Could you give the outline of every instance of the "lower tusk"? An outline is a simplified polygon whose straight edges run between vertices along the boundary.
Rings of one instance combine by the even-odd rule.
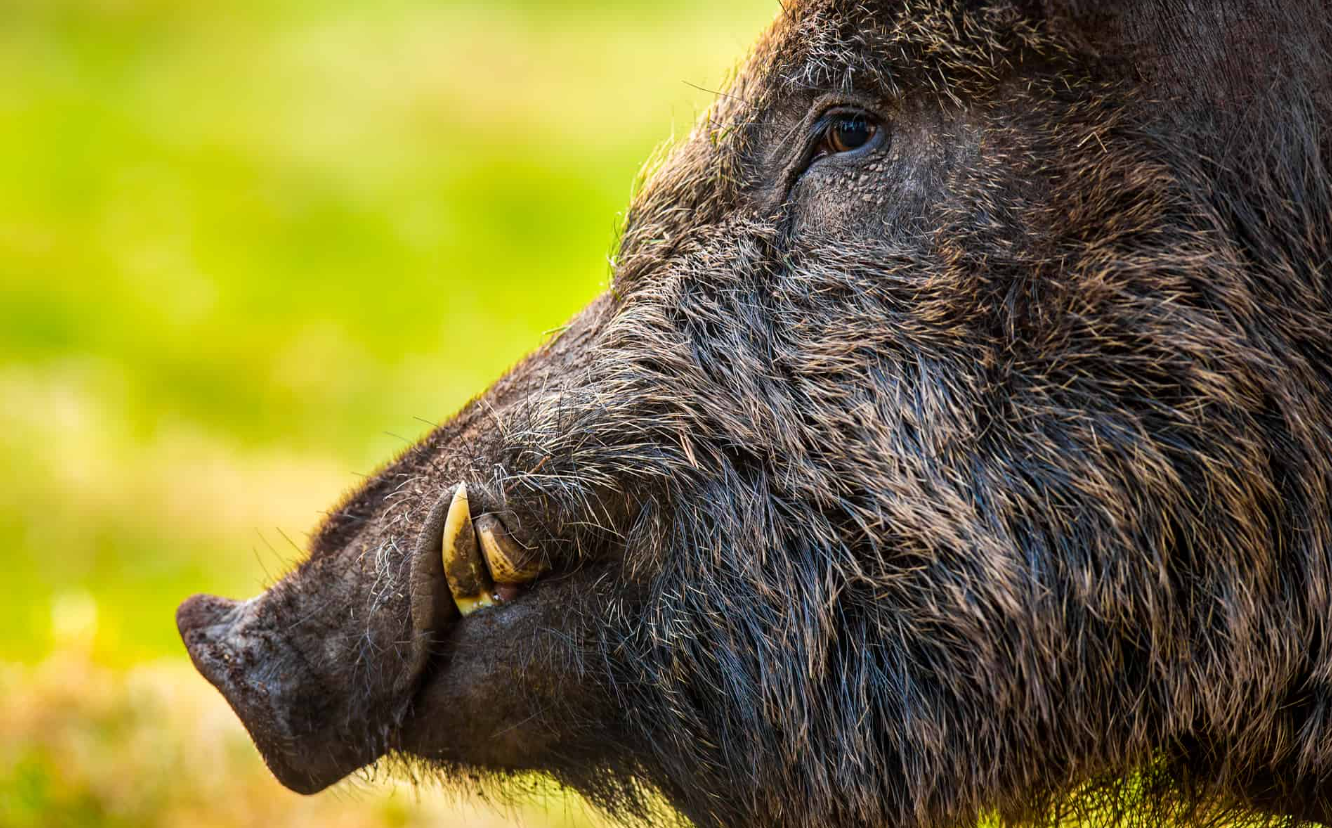
[[[445,522],[442,540],[442,558],[445,576],[458,609],[465,616],[494,603],[492,596],[493,585],[480,554],[476,534],[471,520],[466,485],[460,484],[453,498]]]
[[[478,518],[475,525],[483,554],[494,581],[502,585],[514,585],[525,584],[534,580],[541,574],[541,557],[519,545],[496,516],[487,514]]]

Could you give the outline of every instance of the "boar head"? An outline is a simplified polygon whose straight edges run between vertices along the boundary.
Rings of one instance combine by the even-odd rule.
[[[955,825],[995,812],[1013,820],[1057,819],[1068,804],[1199,821],[1235,811],[1320,817],[1332,769],[1332,655],[1324,646],[1332,583],[1332,342],[1329,25],[1322,3],[801,0],[787,4],[730,89],[634,197],[608,291],[524,363],[339,505],[313,539],[308,560],[269,591],[243,604],[201,595],[182,604],[177,621],[197,668],[225,694],[280,781],[308,794],[385,757],[409,758],[449,779],[489,782],[538,772],[625,816],[641,814],[655,791],[698,825]]]

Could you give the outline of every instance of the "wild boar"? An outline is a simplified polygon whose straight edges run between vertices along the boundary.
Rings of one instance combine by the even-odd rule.
[[[400,759],[447,779],[486,786],[537,771],[625,818],[643,817],[658,794],[697,826],[969,826],[988,814],[1016,824],[1111,818],[1196,825],[1223,819],[1332,819],[1332,30],[1327,0],[791,0],[718,102],[637,192],[625,221],[610,289],[512,372],[337,506],[312,539],[307,560],[269,591],[244,603],[198,595],[180,606],[178,624],[196,666],[229,700],[278,779],[310,794],[369,764]]]

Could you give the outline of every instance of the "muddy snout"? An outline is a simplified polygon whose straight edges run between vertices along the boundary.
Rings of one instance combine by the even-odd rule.
[[[221,692],[246,729],[272,772],[284,786],[304,795],[316,793],[377,758],[366,742],[351,739],[335,725],[340,712],[339,694],[329,692],[324,677],[315,674],[306,664],[306,658],[264,623],[261,606],[267,594],[243,603],[207,595],[196,595],[182,604],[177,611],[177,624],[196,669]]]
[[[197,670],[220,691],[243,723],[274,775],[286,786],[300,793],[315,793],[375,760],[392,748],[416,692],[434,664],[444,664],[449,634],[470,614],[517,599],[542,572],[541,557],[516,540],[499,514],[487,508],[492,499],[479,489],[473,498],[461,483],[441,495],[418,530],[413,548],[404,555],[397,544],[352,544],[334,554],[314,556],[276,586],[249,601],[239,602],[208,595],[196,595],[178,607],[179,631]]]

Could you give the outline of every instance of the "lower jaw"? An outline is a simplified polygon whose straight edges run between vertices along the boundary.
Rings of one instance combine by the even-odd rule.
[[[571,604],[566,596],[579,588],[567,578],[543,581],[513,599],[501,602],[460,620],[441,641],[439,651],[426,670],[397,739],[402,751],[429,760],[504,772],[537,769],[555,724],[547,718],[566,708],[577,679],[560,668],[578,657],[569,648],[569,637],[559,622]]]

